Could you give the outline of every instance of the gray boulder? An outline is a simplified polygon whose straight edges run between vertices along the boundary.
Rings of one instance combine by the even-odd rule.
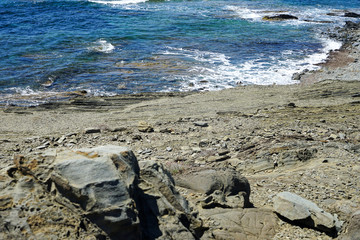
[[[349,223],[346,230],[344,234],[339,237],[340,240],[360,240],[360,210],[357,210],[351,217]]]
[[[320,208],[314,203],[299,196],[293,193],[287,192],[281,192],[274,197],[274,208],[275,212],[294,223],[314,228],[328,233],[336,235],[337,231],[339,231],[340,225],[341,225],[337,218]]]
[[[227,208],[238,207],[244,208],[245,207],[253,207],[249,200],[250,194],[250,185],[247,179],[238,172],[233,170],[228,169],[226,170],[221,170],[217,171],[213,170],[208,170],[177,176],[176,180],[176,185],[207,195],[202,204],[204,208],[223,207]]]
[[[132,198],[139,172],[139,168],[135,157],[131,151],[127,148],[109,145],[90,149],[80,149],[76,151],[66,150],[58,153],[53,164],[54,171],[52,172],[51,179],[57,191],[67,198],[73,203],[78,204],[84,211],[85,216],[100,227],[112,238],[139,239],[141,235],[140,231],[140,227],[134,200]]]

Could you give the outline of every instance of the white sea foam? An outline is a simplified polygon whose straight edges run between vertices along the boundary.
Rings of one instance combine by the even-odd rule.
[[[89,50],[97,52],[108,53],[112,53],[114,51],[115,47],[110,43],[105,40],[101,39],[100,39],[94,43],[93,46],[89,47]]]
[[[0,106],[3,105],[8,106],[6,105],[27,106],[36,106],[40,104],[46,103],[50,98],[57,98],[55,97],[59,95],[59,93],[51,91],[38,91],[34,90],[29,86],[25,86],[27,87],[14,87],[5,89],[5,91],[10,93],[2,94],[0,94]]]
[[[188,58],[197,61],[189,69],[187,75],[183,75],[173,76],[174,80],[182,80],[182,90],[186,91],[193,90],[218,90],[233,87],[239,84],[245,84],[270,85],[272,84],[285,85],[297,83],[292,77],[294,73],[302,71],[306,69],[311,70],[315,70],[319,68],[316,64],[323,62],[327,58],[329,51],[339,49],[342,43],[328,39],[322,39],[324,48],[319,52],[300,59],[296,58],[300,53],[294,50],[286,50],[282,52],[281,57],[267,57],[261,54],[258,59],[251,60],[238,64],[233,64],[228,57],[222,54],[211,52],[178,48],[168,48],[163,54]]]
[[[95,0],[89,0],[87,1],[100,4],[113,5],[120,5],[135,4],[143,2],[145,2],[148,0],[128,0],[112,1]]]
[[[229,11],[234,13],[234,15],[240,18],[250,20],[261,20],[264,15],[259,12],[261,11],[257,10],[253,10],[245,7],[237,6],[226,6],[225,5],[224,10]]]

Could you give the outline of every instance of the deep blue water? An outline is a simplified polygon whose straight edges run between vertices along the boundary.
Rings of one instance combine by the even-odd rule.
[[[360,13],[360,0],[352,1],[324,0],[304,0],[300,1],[288,0],[231,0],[159,1],[126,0],[120,1],[82,0],[0,0],[0,105],[9,104],[28,105],[58,98],[64,92],[84,90],[90,95],[109,95],[153,91],[173,91],[216,90],[235,86],[240,83],[245,84],[288,84],[295,83],[291,78],[293,73],[306,69],[315,69],[315,64],[324,60],[329,50],[338,48],[340,44],[328,38],[325,33],[337,26],[341,26],[347,21],[357,21],[357,19],[343,17],[344,10]],[[299,20],[280,22],[267,22],[262,20],[262,16],[279,14],[280,12],[297,16]]]

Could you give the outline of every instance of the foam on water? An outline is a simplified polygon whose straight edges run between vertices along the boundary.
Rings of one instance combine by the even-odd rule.
[[[97,52],[108,53],[112,53],[114,51],[115,47],[110,43],[103,39],[99,39],[92,45],[94,46],[89,47],[89,50]]]
[[[7,106],[11,105],[22,106],[36,106],[45,103],[49,101],[49,99],[59,99],[59,93],[54,92],[50,91],[37,91],[33,90],[30,86],[25,86],[27,87],[16,87],[5,89],[10,92],[12,93],[10,94],[0,94],[0,105]]]
[[[145,2],[148,0],[129,0],[111,1],[95,0],[89,0],[87,1],[100,4],[113,5],[120,5],[135,4],[143,2]]]
[[[261,20],[263,16],[265,16],[264,14],[260,14],[262,13],[258,10],[253,10],[246,7],[229,5],[224,7],[224,10],[227,11],[233,12],[235,16],[239,17],[243,19],[250,20]]]
[[[109,95],[150,91],[216,90],[235,86],[239,84],[293,84],[292,75],[307,69],[311,70],[319,68],[316,64],[323,62],[330,51],[340,47],[341,43],[327,39],[323,33],[354,19],[344,17],[345,7],[354,12],[360,12],[359,5],[353,2],[343,3],[339,0],[317,1],[304,0],[288,1],[279,0],[263,1],[226,1],[222,0],[202,1],[149,1],[145,4],[146,0],[52,0],[38,1],[20,1],[2,0],[0,4],[0,23],[4,23],[0,29],[0,42],[4,49],[0,54],[0,105],[7,101],[28,102],[32,105],[63,96],[72,91],[85,91],[90,95]],[[278,14],[288,14],[296,16],[300,20],[288,21],[262,21],[263,16],[272,16]]]
[[[321,39],[324,47],[321,51],[305,57],[301,59],[298,59],[299,52],[292,50],[284,50],[280,57],[260,55],[258,59],[249,60],[239,64],[233,64],[227,55],[212,52],[202,51],[196,49],[192,50],[179,48],[174,48],[168,47],[167,51],[161,54],[190,58],[199,62],[207,63],[206,65],[194,64],[188,71],[188,75],[172,76],[176,79],[182,79],[181,88],[182,91],[197,90],[203,91],[208,90],[218,90],[233,87],[239,84],[245,84],[268,85],[275,84],[282,85],[293,84],[299,82],[292,79],[293,74],[302,71],[306,69],[311,70],[315,70],[319,68],[316,64],[324,62],[330,51],[339,49],[343,45],[339,42],[329,39]]]

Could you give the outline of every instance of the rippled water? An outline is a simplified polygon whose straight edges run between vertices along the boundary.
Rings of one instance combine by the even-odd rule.
[[[214,90],[233,87],[240,83],[245,84],[290,84],[295,82],[291,78],[293,73],[306,69],[315,69],[315,64],[324,60],[329,50],[339,48],[340,43],[330,40],[325,33],[337,26],[342,26],[346,21],[358,19],[343,17],[344,9],[360,13],[360,1],[311,0],[301,1],[278,0],[262,1],[258,0],[234,1],[213,0],[181,1],[176,0],[164,1],[126,0],[121,1],[83,0],[1,0],[0,6],[0,104],[31,105],[63,97],[61,93],[75,91],[85,91],[90,95],[109,95],[153,91],[175,91]],[[280,22],[264,22],[261,17],[275,15],[281,13],[297,16],[299,20]]]

